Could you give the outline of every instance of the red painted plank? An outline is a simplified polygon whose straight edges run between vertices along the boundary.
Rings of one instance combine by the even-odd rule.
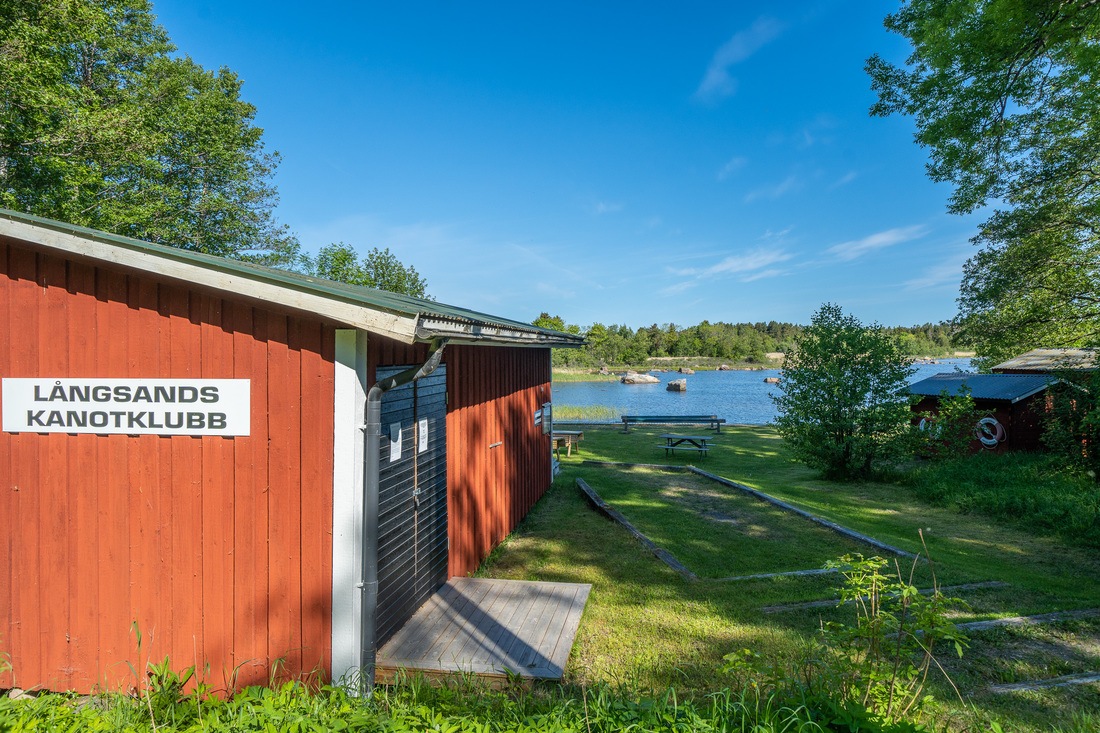
[[[69,527],[68,476],[68,437],[62,434],[43,435],[38,442],[41,477],[38,487],[39,499],[39,522],[40,614],[43,631],[41,638],[42,664],[50,671],[49,684],[59,689],[68,689],[72,684],[70,650],[67,638],[71,633],[69,622],[70,593],[67,584],[71,550]],[[39,258],[39,297],[42,333],[56,335],[43,341],[39,353],[38,376],[63,377],[68,373],[67,339],[55,337],[66,332],[66,267],[64,261],[56,258]]]
[[[292,373],[287,338],[287,318],[271,316],[268,321],[269,380],[267,394],[269,436],[268,485],[269,537],[267,556],[268,560],[269,654],[273,660],[281,660],[284,667],[293,667],[299,632],[294,627],[300,628],[300,616],[291,606],[297,602],[291,564],[297,561],[298,547],[296,503],[292,494],[292,479],[288,473],[296,467],[291,456],[291,431],[289,416],[293,409],[292,398],[285,390]]]
[[[204,642],[202,663],[210,666],[209,677],[204,681],[220,688],[232,675],[231,651],[234,627],[233,590],[234,575],[232,562],[233,554],[234,504],[233,439],[213,436],[199,438],[203,464],[201,513],[202,517],[202,537],[201,548],[203,603],[201,622]],[[198,302],[201,359],[198,376],[204,379],[231,378],[234,372],[232,335],[223,328],[223,302],[219,299],[204,295]]]
[[[289,639],[288,652],[286,656],[288,672],[298,674],[304,671],[302,662],[304,641],[302,634],[302,531],[301,516],[305,509],[302,495],[301,468],[301,394],[290,395],[288,391],[298,392],[301,376],[301,320],[294,318],[287,318],[287,373],[280,386],[283,394],[281,420],[285,423],[286,441],[280,460],[285,464],[284,505],[288,513],[285,525],[287,586],[288,594],[287,603]]]
[[[266,441],[262,423],[266,405],[260,395],[266,396],[266,349],[264,343],[255,339],[254,309],[240,302],[232,304],[230,316],[233,341],[234,377],[250,379],[251,397],[250,436],[234,438],[234,456],[233,599],[234,620],[232,665],[234,670],[229,686],[238,688],[263,683],[266,679],[266,574],[266,487],[257,482],[257,455],[262,454]]]
[[[73,557],[68,570],[68,583],[71,590],[70,635],[73,673],[72,686],[77,689],[91,689],[99,680],[98,626],[100,615],[97,575],[98,517],[98,490],[95,472],[88,470],[95,466],[97,437],[93,435],[72,436],[67,467],[69,474],[70,535],[74,546]],[[97,377],[96,338],[98,302],[95,297],[95,269],[87,265],[70,262],[68,279],[70,295],[68,331],[69,377]]]
[[[141,654],[135,665],[141,671],[148,660],[159,661],[172,651],[163,637],[167,624],[162,615],[164,605],[158,556],[164,547],[160,519],[161,490],[159,437],[147,436],[126,436],[127,468],[129,567],[131,599],[130,618],[135,621],[143,636]],[[157,287],[153,282],[131,277],[128,281],[126,329],[118,328],[109,336],[116,339],[124,334],[127,352],[126,365],[123,376],[127,378],[154,378],[160,376],[160,337]]]
[[[311,673],[315,671],[327,678],[325,667],[330,659],[331,633],[331,540],[333,425],[333,368],[321,359],[322,341],[332,329],[322,329],[320,325],[303,323],[300,330],[301,350],[300,404],[301,466],[300,470],[302,554],[301,559],[303,672]]]
[[[98,625],[100,658],[103,669],[122,670],[130,659],[141,670],[136,641],[131,634],[128,621],[112,609],[129,608],[131,602],[129,568],[129,482],[125,471],[118,468],[127,465],[127,436],[113,435],[97,438],[97,498],[99,537],[97,571],[99,580],[98,593],[104,612]],[[126,376],[128,355],[125,339],[118,336],[126,332],[128,316],[127,299],[128,284],[125,276],[115,273],[103,272],[97,280],[97,298],[103,302],[98,309],[96,351],[100,365],[100,377],[118,378]],[[119,680],[123,675],[116,671],[111,677]]]
[[[181,436],[166,438],[172,444],[170,496],[173,525],[172,530],[170,601],[172,610],[171,629],[171,656],[174,666],[180,668],[195,664],[201,665],[203,660],[196,658],[203,648],[201,621],[203,601],[201,576],[202,520],[201,509],[203,472],[201,446],[201,439]],[[170,288],[164,293],[168,314],[167,328],[170,376],[174,378],[191,379],[199,377],[200,352],[201,344],[195,324],[198,319],[193,304],[195,297],[182,289]]]

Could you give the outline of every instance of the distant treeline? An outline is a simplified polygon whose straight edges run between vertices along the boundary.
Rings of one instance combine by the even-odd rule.
[[[653,325],[635,330],[625,325],[605,325],[598,322],[586,327],[565,323],[562,318],[543,313],[534,321],[535,325],[585,336],[588,342],[586,347],[579,349],[554,349],[552,365],[560,367],[598,367],[602,365],[643,365],[650,357],[704,357],[744,363],[767,363],[768,352],[786,352],[802,329],[799,325],[774,321],[736,324],[704,321],[696,326],[682,327],[675,324]],[[943,356],[953,351],[950,323],[929,323],[910,327],[895,327],[886,329],[898,337],[906,353],[915,356]]]

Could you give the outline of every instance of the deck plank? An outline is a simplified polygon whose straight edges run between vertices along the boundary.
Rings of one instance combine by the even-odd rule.
[[[379,650],[377,664],[380,679],[392,678],[399,670],[420,671],[430,675],[455,672],[498,677],[509,674],[527,678],[561,679],[592,586],[585,584],[553,583],[477,578],[453,578],[428,600],[406,624]]]

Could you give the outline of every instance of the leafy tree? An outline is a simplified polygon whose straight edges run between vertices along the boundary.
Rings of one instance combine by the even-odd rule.
[[[853,316],[845,315],[839,306],[826,303],[813,316],[811,324],[795,338],[795,350],[787,355],[781,378],[782,393],[773,397],[778,409],[777,428],[797,458],[832,479],[849,480],[867,478],[881,464],[901,456],[909,446],[910,401],[906,382],[913,371],[910,360],[903,355],[896,340],[877,325],[864,326]]]
[[[279,157],[265,150],[260,129],[254,125],[255,107],[240,99],[241,80],[227,68],[211,73],[175,51],[164,29],[156,24],[148,0],[8,0],[0,5],[0,206],[193,250],[287,267],[299,265],[299,246],[295,237],[273,219],[278,196],[270,181]]]
[[[949,210],[964,214],[990,204],[1002,207],[984,224],[975,240],[983,249],[966,264],[960,299],[961,333],[990,362],[1032,347],[1090,345],[1100,339],[1100,254],[1096,241],[1100,225],[1100,97],[1100,3],[1089,0],[912,0],[885,20],[886,27],[908,39],[914,47],[904,69],[873,56],[866,65],[880,98],[871,111],[875,115],[907,114],[916,120],[916,141],[930,151],[929,177],[955,184]]]
[[[430,297],[426,295],[426,282],[412,265],[404,266],[389,249],[373,248],[360,258],[357,251],[350,245],[340,241],[322,248],[315,259],[310,262],[310,272],[317,276],[350,284],[374,288],[421,298]]]
[[[1043,442],[1052,451],[1060,455],[1067,465],[1087,472],[1094,481],[1100,483],[1100,371],[1069,371],[1058,373],[1059,379],[1048,388],[1050,408],[1045,417]]]

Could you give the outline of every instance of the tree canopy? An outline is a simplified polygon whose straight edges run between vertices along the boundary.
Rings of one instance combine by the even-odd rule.
[[[915,141],[929,151],[929,177],[954,184],[949,210],[960,214],[989,206],[997,207],[974,240],[982,249],[966,264],[959,301],[962,338],[972,343],[986,360],[997,360],[1033,347],[1094,345],[1100,338],[1100,125],[1100,4],[1094,0],[911,0],[885,19],[886,27],[910,40],[913,50],[902,68],[875,55],[866,66],[879,97],[871,112],[876,115],[905,114],[916,122]]]
[[[624,325],[606,325],[598,322],[586,327],[566,323],[564,319],[544,312],[533,321],[534,325],[585,336],[587,344],[581,349],[554,349],[553,364],[559,367],[642,366],[651,358],[673,357],[718,359],[730,362],[768,364],[768,352],[789,352],[798,336],[802,333],[803,326],[775,321],[751,323],[704,322],[686,327],[674,324],[652,325],[634,329]],[[951,325],[947,323],[908,326],[883,329],[896,339],[904,354],[915,356],[942,356],[952,353]]]
[[[272,181],[280,156],[264,147],[263,130],[255,124],[256,108],[241,98],[242,80],[228,68],[209,71],[178,51],[154,17],[149,0],[7,0],[0,4],[0,206],[166,245],[306,272],[327,278],[424,297],[425,282],[412,266],[404,266],[390,250],[374,248],[362,258],[346,243],[328,245],[313,259],[303,256],[297,237],[274,218],[278,197]]]
[[[210,73],[186,56],[178,57],[164,29],[157,25],[148,0],[11,0],[0,5],[0,205],[77,224],[203,252],[292,267],[298,255],[298,241],[273,218],[278,195],[270,181],[279,157],[265,149],[262,129],[254,124],[256,109],[240,98],[241,81],[229,68]]]

